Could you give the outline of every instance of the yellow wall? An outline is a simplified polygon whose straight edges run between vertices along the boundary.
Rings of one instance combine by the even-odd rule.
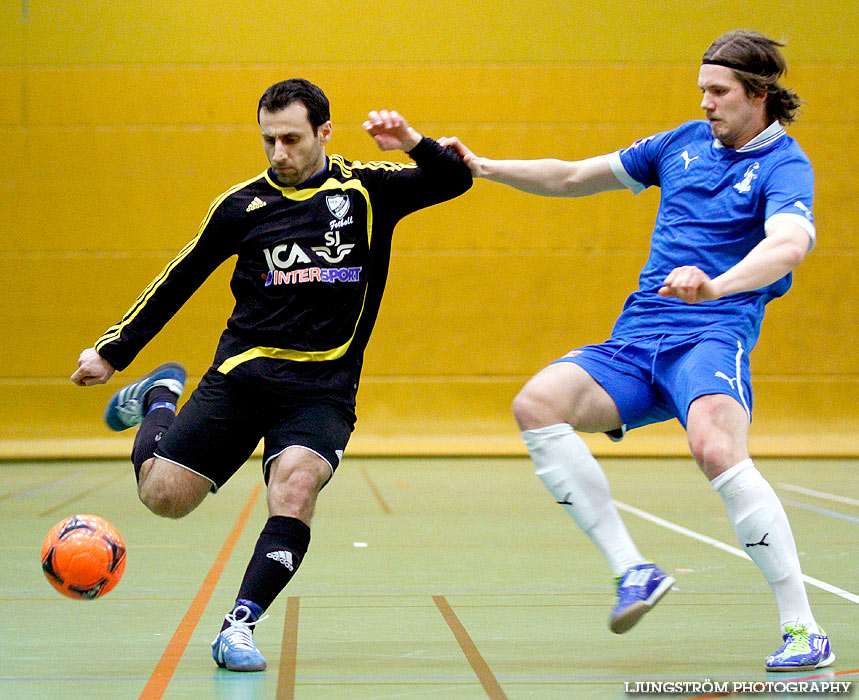
[[[531,0],[462,3],[440,0],[429,11],[392,2],[292,5],[244,0],[228,3],[23,0],[0,7],[0,295],[0,444],[13,453],[24,439],[102,438],[101,407],[120,382],[170,358],[187,364],[193,381],[205,371],[230,308],[227,268],[220,270],[130,368],[108,387],[81,390],[68,382],[78,354],[122,314],[137,294],[190,237],[214,196],[266,167],[253,116],[258,97],[268,84],[287,77],[305,76],[322,86],[331,100],[335,131],[330,150],[361,161],[381,157],[359,125],[370,108],[396,108],[428,136],[460,135],[475,151],[498,157],[584,157],[612,150],[698,115],[697,62],[710,41],[728,28],[749,27],[788,40],[789,84],[808,102],[792,132],[816,165],[818,246],[798,272],[792,293],[771,305],[754,361],[757,443],[773,451],[797,434],[809,434],[804,450],[851,451],[859,417],[859,354],[852,336],[859,295],[856,224],[859,220],[859,4],[848,2],[770,4],[724,1],[565,3]],[[605,338],[644,261],[659,192],[613,193],[578,201],[539,198],[480,181],[466,197],[407,218],[397,230],[389,288],[366,361],[355,444],[407,451],[402,437],[493,449],[520,449],[508,404],[526,378],[569,348]],[[671,427],[654,434],[660,449],[682,447],[682,436]]]

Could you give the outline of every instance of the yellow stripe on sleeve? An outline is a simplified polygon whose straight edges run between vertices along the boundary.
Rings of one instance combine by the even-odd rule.
[[[181,251],[169,262],[137,298],[120,322],[110,327],[95,343],[95,349],[98,350],[107,344],[119,338],[125,327],[133,321],[169,275],[172,270],[193,250],[209,223],[214,213],[224,200],[232,194],[246,186],[260,179],[261,175],[234,186],[215,199],[210,206],[206,216],[200,226],[197,235],[183,247]]]

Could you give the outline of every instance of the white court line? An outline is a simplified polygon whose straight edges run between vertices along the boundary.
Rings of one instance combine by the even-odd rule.
[[[818,491],[795,485],[784,483],[780,483],[776,485],[780,488],[798,493],[850,505],[859,506],[859,500],[833,494]]]
[[[859,523],[859,517],[849,515],[828,509],[788,499],[782,499],[783,504],[792,506],[818,513],[830,517],[846,520],[850,522]]]
[[[750,557],[740,549],[658,517],[647,512],[615,500],[614,503],[618,509],[625,511],[661,526],[678,533],[710,545],[731,554],[750,561]],[[808,584],[834,594],[859,605],[859,595],[850,592],[810,576],[803,574],[803,580]]]

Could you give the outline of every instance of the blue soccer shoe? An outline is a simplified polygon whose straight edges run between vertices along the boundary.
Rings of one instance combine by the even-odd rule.
[[[266,617],[253,621],[251,610],[243,605],[238,605],[234,610],[226,615],[226,619],[231,625],[219,633],[212,643],[212,652],[213,658],[218,666],[231,671],[244,672],[252,672],[265,670],[267,664],[265,659],[257,649],[251,629],[255,625]]]
[[[114,394],[108,402],[104,416],[105,423],[112,431],[122,431],[141,423],[144,415],[144,399],[147,392],[157,386],[163,386],[180,397],[185,386],[186,370],[179,363],[165,363],[156,368],[135,382],[124,387]]]
[[[766,670],[777,672],[808,671],[829,666],[835,661],[835,655],[831,648],[828,637],[821,628],[820,634],[809,633],[805,625],[785,626],[784,642],[780,649],[766,659]]]
[[[619,578],[617,587],[618,601],[611,615],[609,625],[611,631],[617,634],[622,634],[632,628],[671,588],[675,582],[674,578],[668,575],[656,566],[652,564],[642,564],[629,569]]]

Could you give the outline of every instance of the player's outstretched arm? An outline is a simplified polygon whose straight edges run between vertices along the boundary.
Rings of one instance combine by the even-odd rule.
[[[422,135],[409,125],[403,116],[395,111],[381,110],[369,112],[367,119],[362,126],[376,142],[380,149],[384,151],[391,150],[397,150],[410,151],[418,145],[422,139]]]
[[[608,156],[600,156],[579,161],[566,161],[555,159],[515,160],[494,160],[476,155],[456,137],[439,139],[440,145],[452,147],[469,167],[474,178],[483,178],[504,184],[529,193],[545,196],[578,197],[624,188],[611,169]]]
[[[78,368],[71,377],[72,382],[80,386],[90,386],[106,383],[115,372],[113,366],[100,356],[94,348],[87,348],[81,354],[78,361]]]

